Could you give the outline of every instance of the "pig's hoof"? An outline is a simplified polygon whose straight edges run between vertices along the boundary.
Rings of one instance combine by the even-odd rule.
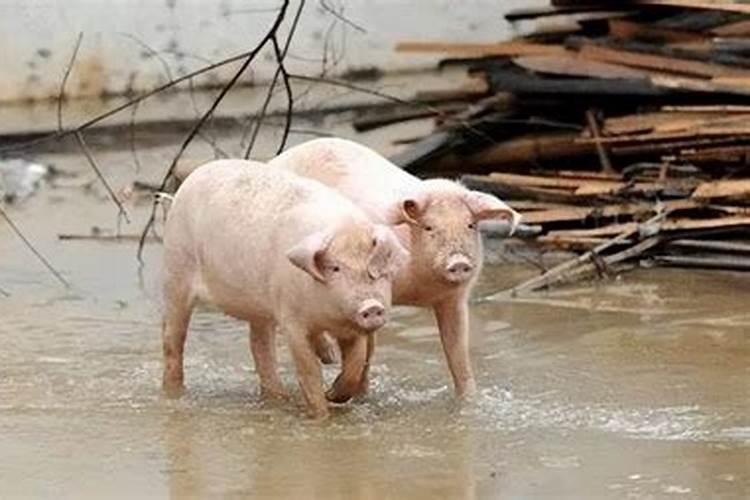
[[[455,391],[456,396],[459,400],[466,401],[471,401],[476,398],[477,392],[477,388],[476,384],[473,380],[462,387],[457,387]]]
[[[322,421],[326,420],[329,416],[329,412],[327,408],[308,408],[307,412],[310,419],[317,421]]]
[[[323,364],[329,365],[337,363],[337,353],[335,344],[324,335],[321,335],[315,343],[315,350],[317,355]]]
[[[162,385],[162,395],[168,399],[177,399],[183,396],[185,392],[185,386],[181,383],[174,383],[164,382]]]
[[[261,388],[261,398],[269,400],[274,400],[281,401],[289,399],[289,393],[285,389],[281,388]]]
[[[350,392],[346,391],[333,387],[326,392],[326,399],[330,402],[338,404],[342,404],[347,402],[354,396]]]

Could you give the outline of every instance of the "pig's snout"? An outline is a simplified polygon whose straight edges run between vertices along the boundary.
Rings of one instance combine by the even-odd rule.
[[[386,321],[386,311],[384,306],[378,301],[374,299],[366,299],[361,305],[356,314],[355,321],[358,326],[367,332],[371,332],[383,326]]]
[[[450,283],[462,283],[470,279],[474,270],[474,266],[466,256],[458,254],[453,254],[447,261],[444,271],[444,276]]]

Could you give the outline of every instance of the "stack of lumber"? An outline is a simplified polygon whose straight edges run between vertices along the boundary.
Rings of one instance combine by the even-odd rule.
[[[417,140],[393,161],[418,175],[459,175],[471,187],[496,193],[524,214],[524,223],[538,227],[536,241],[541,245],[587,252],[611,239],[620,238],[606,251],[619,251],[658,234],[658,241],[638,255],[664,264],[713,268],[750,269],[750,223],[750,3],[682,0],[587,1],[553,0],[548,8],[509,13],[508,20],[537,20],[539,28],[534,34],[506,42],[491,43],[403,42],[396,47],[399,51],[444,53],[443,65],[464,65],[477,84],[453,92],[463,95],[464,103],[433,109],[435,132]],[[658,224],[642,225],[656,214],[663,214]]]

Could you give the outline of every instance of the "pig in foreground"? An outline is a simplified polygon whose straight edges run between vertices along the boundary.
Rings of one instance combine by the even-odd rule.
[[[469,358],[469,337],[468,296],[482,265],[482,249],[478,225],[480,221],[492,219],[507,220],[513,231],[521,216],[494,196],[468,189],[457,183],[443,179],[421,180],[405,172],[372,150],[349,140],[327,138],[309,141],[288,150],[269,162],[271,166],[282,167],[303,176],[315,179],[335,189],[355,202],[374,222],[396,225],[395,233],[411,255],[409,262],[398,272],[393,285],[393,303],[431,307],[436,317],[443,347],[458,397],[470,395],[477,390]],[[367,391],[367,374],[365,370],[359,392]]]
[[[274,336],[277,326],[286,335],[300,386],[311,416],[322,417],[328,412],[319,363],[315,350],[316,338],[326,331],[335,337],[342,352],[343,369],[332,390],[342,393],[354,392],[346,387],[359,384],[366,357],[368,337],[385,323],[391,300],[391,280],[405,252],[389,228],[373,223],[348,200],[320,183],[255,162],[240,160],[217,160],[200,167],[187,178],[175,195],[165,228],[165,314],[163,326],[164,371],[163,386],[167,392],[179,392],[183,385],[183,350],[192,309],[197,299],[213,303],[229,315],[250,322],[250,345],[263,394],[285,396],[286,392],[278,376]]]

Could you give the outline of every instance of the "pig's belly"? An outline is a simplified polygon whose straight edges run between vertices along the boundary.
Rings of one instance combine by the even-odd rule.
[[[270,297],[256,285],[250,286],[244,286],[234,280],[228,280],[215,276],[201,276],[196,281],[193,288],[197,299],[203,302],[211,304],[220,309],[226,314],[241,320],[250,321],[266,320],[273,317],[270,305]]]

